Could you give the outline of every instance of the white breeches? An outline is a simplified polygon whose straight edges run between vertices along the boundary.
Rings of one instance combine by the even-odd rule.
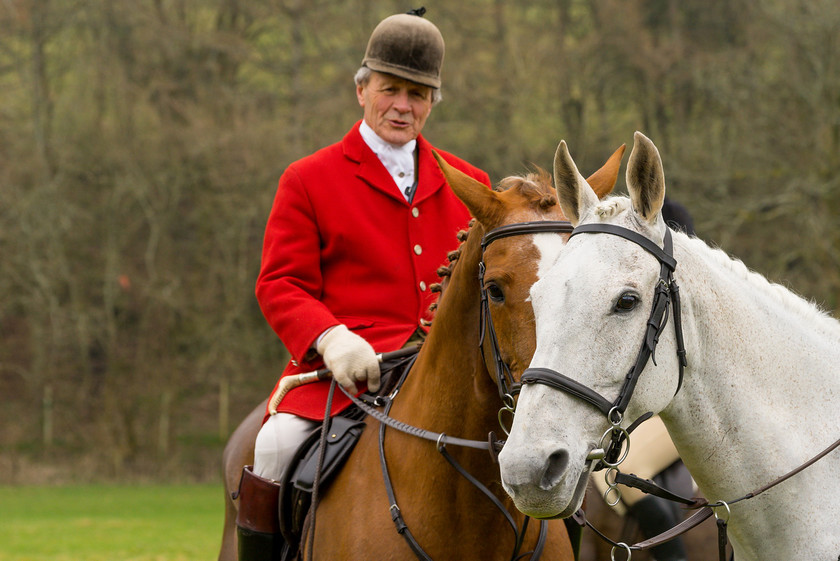
[[[279,481],[283,473],[299,446],[312,431],[321,425],[321,421],[315,421],[287,413],[279,413],[269,417],[257,435],[254,453],[254,474],[264,478]]]

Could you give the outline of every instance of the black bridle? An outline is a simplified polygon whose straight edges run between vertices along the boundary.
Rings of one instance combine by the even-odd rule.
[[[498,341],[490,312],[488,296],[484,281],[486,267],[484,262],[483,255],[489,245],[495,241],[507,237],[543,233],[572,233],[574,229],[569,221],[534,221],[506,225],[488,231],[481,240],[482,258],[479,263],[479,273],[478,277],[481,297],[480,314],[480,335],[479,344],[482,356],[488,371],[494,372],[500,397],[507,403],[519,390],[520,385],[513,377],[508,364],[504,360],[499,349]],[[494,363],[492,370],[486,363],[484,348],[485,340],[489,340]]]
[[[673,276],[677,263],[673,256],[673,243],[670,229],[666,229],[663,249],[647,238],[631,230],[611,224],[587,224],[576,227],[570,236],[587,233],[605,233],[621,237],[635,243],[654,256],[660,263],[660,274],[655,290],[652,307],[642,344],[633,365],[626,375],[618,396],[612,401],[579,382],[549,368],[527,368],[520,379],[523,384],[539,383],[568,393],[593,405],[604,414],[612,425],[612,440],[606,453],[607,460],[615,463],[620,453],[623,439],[640,423],[652,415],[646,414],[639,418],[626,430],[619,427],[638,380],[648,361],[652,357],[655,364],[655,350],[660,336],[667,322],[669,309],[673,311],[679,366],[678,393],[682,385],[684,369],[687,364],[681,322],[679,288]]]

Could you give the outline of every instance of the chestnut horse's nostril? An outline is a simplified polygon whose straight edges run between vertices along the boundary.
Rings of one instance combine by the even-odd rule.
[[[567,451],[562,449],[556,451],[549,456],[546,462],[542,478],[540,482],[540,487],[544,490],[548,490],[555,487],[565,472],[569,461],[569,455]]]

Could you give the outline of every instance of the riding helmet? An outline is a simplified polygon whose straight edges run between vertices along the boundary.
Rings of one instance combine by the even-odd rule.
[[[441,86],[440,73],[444,56],[444,40],[438,28],[432,23],[421,16],[426,11],[422,8],[408,13],[389,16],[380,22],[371,34],[362,64],[372,70],[393,75],[437,89]]]

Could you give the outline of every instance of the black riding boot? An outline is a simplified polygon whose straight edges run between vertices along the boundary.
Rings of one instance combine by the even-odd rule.
[[[251,466],[246,466],[243,470],[239,491],[239,508],[236,520],[239,561],[278,561],[282,559],[284,543],[279,524],[278,513],[279,485],[273,481],[260,477],[253,473]]]
[[[656,536],[677,525],[680,521],[675,505],[666,500],[651,495],[642,499],[630,507],[628,512],[637,522],[641,532],[645,539]],[[684,561],[688,558],[682,539],[678,537],[672,540],[655,547],[651,550],[656,561]]]

